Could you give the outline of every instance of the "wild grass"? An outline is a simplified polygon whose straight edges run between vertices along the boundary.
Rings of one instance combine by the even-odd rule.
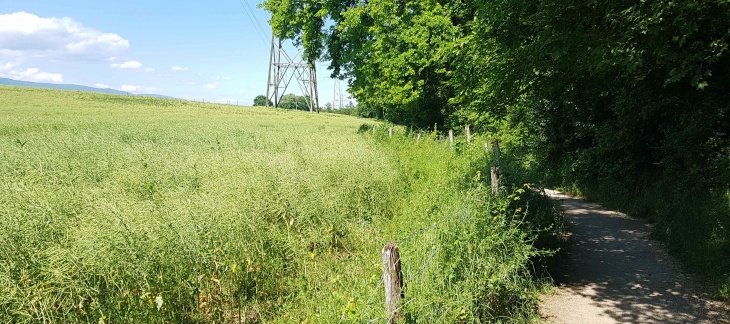
[[[548,207],[533,213],[528,203],[540,206],[540,197],[530,197],[531,190],[505,188],[503,198],[490,197],[483,178],[490,158],[480,147],[460,144],[454,152],[431,136],[417,142],[400,132],[390,139],[381,126],[376,134],[356,132],[364,120],[343,116],[257,108],[245,108],[160,99],[0,86],[0,321],[7,322],[304,322],[382,322],[384,315],[381,281],[380,248],[391,240],[401,245],[406,281],[404,312],[413,322],[529,321],[533,317],[537,282],[532,278],[531,261],[543,253],[532,246],[540,233],[548,233],[555,218]]]

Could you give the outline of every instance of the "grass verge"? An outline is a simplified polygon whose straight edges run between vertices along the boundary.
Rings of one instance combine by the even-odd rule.
[[[60,322],[362,322],[383,320],[380,250],[390,240],[401,245],[407,287],[403,307],[405,315],[414,322],[526,322],[534,319],[537,287],[531,264],[546,252],[534,243],[550,238],[556,217],[532,191],[506,181],[501,199],[488,194],[484,176],[490,158],[481,147],[458,144],[453,151],[433,134],[417,142],[400,130],[391,139],[381,126],[376,133],[356,133],[363,120],[342,116],[206,104],[150,98],[0,86],[0,247],[0,320],[11,322],[55,321]]]

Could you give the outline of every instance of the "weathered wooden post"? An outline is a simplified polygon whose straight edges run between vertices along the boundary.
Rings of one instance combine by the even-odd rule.
[[[399,310],[398,305],[403,295],[402,289],[403,284],[400,257],[397,245],[392,242],[385,245],[382,251],[383,273],[383,277],[385,293],[385,297],[387,321],[390,324],[402,319],[402,315]]]
[[[495,196],[499,194],[499,173],[501,165],[500,162],[500,154],[501,154],[499,146],[499,142],[496,138],[492,143],[492,148],[494,152],[496,166],[491,167],[491,180],[492,192]]]
[[[391,137],[392,139],[393,135],[393,128],[392,125],[389,129],[389,137]]]
[[[495,161],[498,167],[500,167],[501,166],[500,161],[500,155],[499,140],[495,139],[492,143],[492,147],[494,152],[495,157]]]
[[[451,129],[450,128],[449,133],[450,149],[453,150],[454,138],[453,130]]]
[[[373,133],[374,135],[376,131],[376,125],[374,124],[372,129]]]
[[[492,167],[491,168],[491,182],[492,192],[495,196],[499,194],[499,168],[498,166],[494,166]]]
[[[467,144],[471,144],[471,138],[470,125],[466,125],[465,128],[467,139]]]
[[[417,134],[416,140],[417,138],[417,141],[420,141],[421,137],[421,133],[419,131]]]

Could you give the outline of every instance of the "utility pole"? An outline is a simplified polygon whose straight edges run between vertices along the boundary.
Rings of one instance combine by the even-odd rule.
[[[302,51],[300,48],[295,56],[289,56],[283,48],[283,41],[275,37],[273,31],[270,52],[269,72],[267,86],[267,107],[271,101],[277,109],[281,99],[293,79],[296,79],[301,91],[308,100],[308,107],[311,112],[315,111],[319,112],[318,90],[315,64],[307,64],[301,57]]]

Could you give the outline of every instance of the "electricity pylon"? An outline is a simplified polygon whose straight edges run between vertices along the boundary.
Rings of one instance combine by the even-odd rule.
[[[303,50],[299,49],[296,55],[291,58],[282,47],[283,41],[272,35],[269,69],[267,88],[267,107],[271,101],[277,109],[281,99],[292,80],[296,78],[302,92],[308,100],[308,107],[311,112],[315,111],[319,112],[318,91],[316,71],[315,66],[307,63],[300,57]]]
[[[335,110],[344,108],[344,102],[343,98],[344,98],[341,87],[340,80],[335,80],[334,85],[334,96],[332,105],[332,109]]]

